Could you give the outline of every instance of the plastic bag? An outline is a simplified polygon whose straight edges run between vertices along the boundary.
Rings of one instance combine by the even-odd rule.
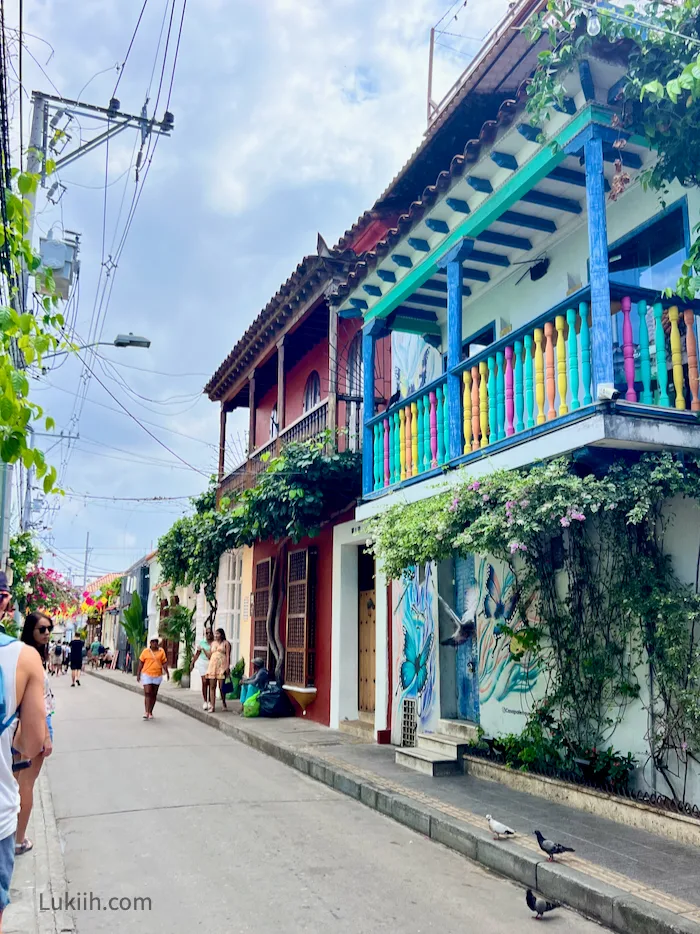
[[[285,717],[294,715],[294,709],[289,699],[284,691],[276,684],[272,684],[260,694],[260,716],[274,718]]]
[[[247,718],[257,717],[260,713],[260,692],[256,692],[247,699],[243,705],[243,715]]]

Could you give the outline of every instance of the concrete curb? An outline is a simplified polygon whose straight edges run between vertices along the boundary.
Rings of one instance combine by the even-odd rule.
[[[572,869],[561,863],[553,863],[503,841],[494,841],[489,834],[424,806],[419,806],[412,799],[393,793],[309,753],[250,731],[235,722],[220,720],[169,695],[159,695],[159,701],[184,713],[334,789],[355,799],[382,814],[509,879],[539,892],[622,934],[700,934],[700,924]],[[119,682],[98,672],[89,672],[92,676],[136,693],[142,693],[139,685]]]
[[[41,822],[40,851],[43,863],[41,870],[37,863],[37,908],[39,899],[43,894],[43,903],[48,906],[63,900],[68,887],[62,848],[53,806],[53,801],[48,776],[43,768],[36,786],[40,802]],[[74,934],[75,926],[73,918],[62,907],[54,911],[38,911],[39,934]]]

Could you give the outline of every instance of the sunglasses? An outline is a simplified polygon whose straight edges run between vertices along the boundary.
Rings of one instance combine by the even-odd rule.
[[[40,627],[36,627],[36,628],[40,635],[44,635],[48,632],[52,632],[53,630],[53,626],[38,626]]]

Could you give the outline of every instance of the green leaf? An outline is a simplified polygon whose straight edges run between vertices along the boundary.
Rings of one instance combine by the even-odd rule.
[[[47,432],[55,430],[55,420],[50,416],[45,419],[45,428]]]
[[[17,181],[18,188],[21,194],[26,195],[36,191],[37,187],[37,180],[36,176],[27,173],[23,173],[18,176]]]

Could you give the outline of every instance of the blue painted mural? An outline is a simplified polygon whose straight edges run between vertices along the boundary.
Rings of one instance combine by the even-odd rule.
[[[439,377],[442,371],[442,359],[440,353],[426,342],[418,335],[394,331],[391,336],[392,368],[392,393],[398,390],[402,398],[418,390]]]

